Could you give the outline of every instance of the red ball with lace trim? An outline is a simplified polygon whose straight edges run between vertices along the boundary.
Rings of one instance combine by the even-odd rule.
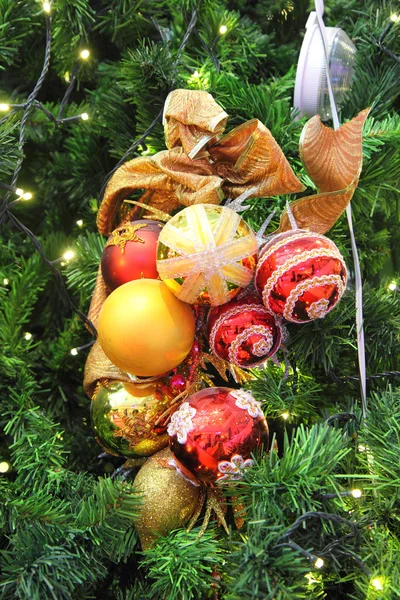
[[[255,283],[258,290],[262,295],[265,307],[276,315],[296,323],[305,323],[317,318],[322,318],[335,307],[343,294],[347,283],[347,270],[343,258],[335,244],[325,236],[303,230],[293,230],[273,236],[262,249],[256,270]]]
[[[251,453],[263,444],[266,449],[268,442],[268,426],[260,405],[249,392],[222,387],[215,387],[202,390],[190,396],[172,416],[168,429],[170,437],[170,446],[176,460],[176,467],[185,476],[193,480],[196,479],[206,484],[211,485],[218,480],[233,480],[241,478],[244,470],[253,464]]]
[[[105,246],[101,261],[102,274],[107,287],[111,292],[123,284],[141,278],[158,279],[158,272],[156,266],[156,249],[159,235],[163,226],[162,222],[144,219],[126,223],[120,226],[113,231]]]
[[[213,353],[218,357],[242,368],[250,368],[261,364],[276,353],[280,345],[282,332],[273,314],[264,307],[259,297],[254,293],[248,293],[238,300],[234,300],[221,306],[212,308],[208,314],[207,330],[210,347]]]

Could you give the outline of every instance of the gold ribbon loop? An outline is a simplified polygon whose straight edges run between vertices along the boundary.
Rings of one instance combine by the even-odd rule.
[[[227,196],[235,198],[247,191],[251,192],[247,197],[269,196],[303,191],[304,187],[294,173],[282,151],[269,130],[257,119],[253,119],[235,128],[209,149],[210,154],[215,163],[215,172],[225,180],[224,189]]]
[[[170,93],[165,102],[163,119],[166,145],[168,149],[181,146],[186,154],[192,154],[193,150],[197,150],[196,155],[203,150],[202,154],[205,155],[204,146],[209,143],[217,141],[224,130],[228,118],[227,114],[208,92],[178,89]]]
[[[300,141],[300,157],[311,178],[316,184],[320,193],[297,200],[290,204],[291,211],[299,228],[305,228],[324,235],[335,223],[349,204],[357,186],[362,166],[362,132],[365,121],[370,111],[369,108],[360,112],[358,116],[336,130],[329,128],[322,124],[318,115],[310,119],[304,127]],[[281,217],[279,232],[290,230],[292,226],[286,210]]]

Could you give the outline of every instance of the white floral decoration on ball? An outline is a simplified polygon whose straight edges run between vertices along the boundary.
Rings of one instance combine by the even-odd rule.
[[[236,406],[247,411],[252,418],[263,417],[264,415],[261,406],[260,402],[257,401],[250,392],[242,390],[236,390],[231,392],[231,396],[236,399]]]
[[[230,461],[219,461],[218,468],[219,472],[223,474],[223,476],[219,478],[219,481],[226,480],[240,480],[243,476],[243,471],[248,468],[254,465],[254,461],[252,459],[248,459],[244,460],[242,456],[238,454],[232,456]]]
[[[191,406],[188,402],[184,402],[181,406],[178,411],[173,414],[170,422],[167,429],[168,434],[172,437],[172,436],[177,435],[178,442],[182,444],[186,443],[187,439],[187,434],[195,428],[192,420],[196,413],[196,409]]]

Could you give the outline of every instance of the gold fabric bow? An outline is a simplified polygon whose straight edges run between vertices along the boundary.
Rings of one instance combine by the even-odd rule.
[[[166,144],[169,149],[158,153],[153,156],[136,158],[126,163],[117,170],[108,183],[98,214],[97,223],[99,232],[105,235],[110,234],[117,224],[117,215],[120,203],[135,190],[145,190],[139,201],[167,212],[197,203],[220,204],[224,197],[235,198],[245,193],[248,198],[298,192],[305,188],[294,173],[284,155],[268,129],[257,119],[249,121],[234,129],[225,136],[221,138],[228,116],[208,92],[177,89],[170,93],[165,103],[164,116],[164,125]]]

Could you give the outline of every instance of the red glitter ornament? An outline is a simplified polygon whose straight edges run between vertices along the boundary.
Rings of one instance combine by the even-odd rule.
[[[234,300],[221,306],[212,308],[209,313],[207,327],[210,347],[213,353],[218,357],[242,368],[250,368],[261,364],[276,353],[280,345],[282,332],[280,326],[273,315],[265,308],[257,295],[250,292],[239,300]]]
[[[249,392],[222,387],[216,387],[202,390],[190,396],[172,416],[168,428],[171,449],[176,459],[178,469],[204,483],[212,485],[215,481],[223,479],[239,479],[244,469],[252,465],[251,454],[257,447],[268,444],[268,426],[259,404]]]
[[[158,238],[163,224],[157,221],[143,219],[124,224],[114,230],[107,242],[102,255],[101,264],[102,274],[107,287],[111,292],[123,284],[141,278],[158,279],[158,272],[156,266],[156,250]]]
[[[256,271],[255,282],[257,289],[262,294],[264,305],[275,314],[291,322],[302,323],[323,317],[335,307],[345,290],[347,279],[347,271],[344,260],[335,244],[325,236],[302,230],[293,230],[276,235],[265,245],[260,255]]]

